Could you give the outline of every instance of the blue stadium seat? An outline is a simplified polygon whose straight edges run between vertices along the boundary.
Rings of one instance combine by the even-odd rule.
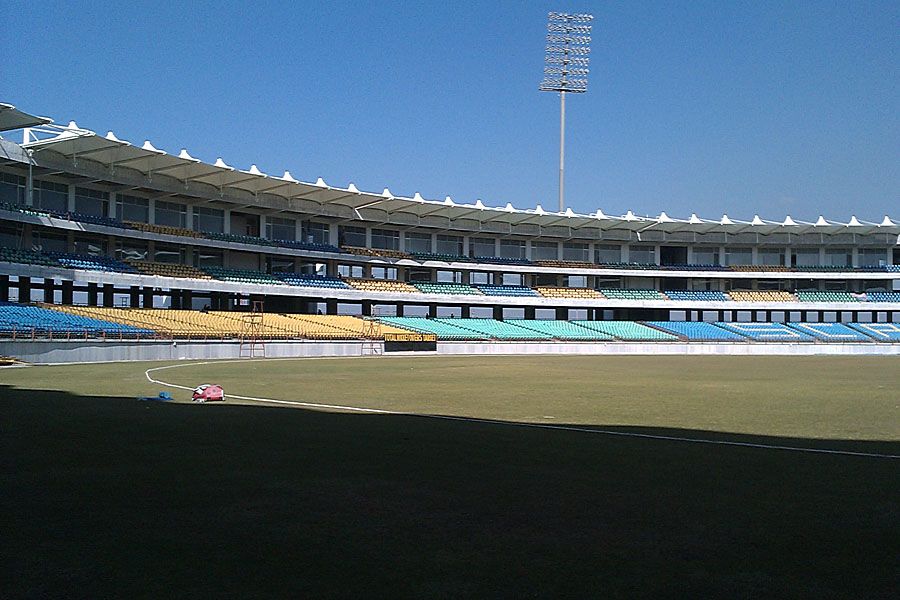
[[[8,336],[14,334],[18,335],[34,333],[38,335],[70,334],[95,336],[102,335],[120,335],[132,337],[156,335],[154,331],[123,324],[95,319],[30,305],[0,302],[0,335]]]
[[[789,327],[823,341],[834,342],[866,342],[872,340],[868,336],[841,323],[787,323]]]
[[[786,341],[801,342],[812,341],[813,337],[809,334],[803,333],[780,323],[750,323],[728,322],[717,322],[716,325],[730,331],[737,333],[755,341]]]
[[[747,341],[745,337],[736,332],[727,330],[713,323],[701,322],[650,321],[647,324],[686,339],[700,341],[706,340],[711,341]]]

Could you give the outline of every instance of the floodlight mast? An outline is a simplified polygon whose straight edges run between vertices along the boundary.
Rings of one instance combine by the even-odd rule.
[[[547,43],[545,57],[544,78],[539,87],[540,91],[558,92],[560,96],[560,142],[559,165],[559,213],[565,210],[564,190],[565,105],[566,93],[583,93],[587,91],[587,80],[592,26],[593,14],[575,14],[548,12]]]

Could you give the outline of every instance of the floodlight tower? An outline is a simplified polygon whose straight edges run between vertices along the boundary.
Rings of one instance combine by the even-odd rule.
[[[560,96],[560,144],[559,167],[559,212],[564,212],[564,155],[565,133],[565,97],[567,93],[583,93],[587,91],[587,80],[592,26],[593,14],[575,14],[548,12],[547,43],[545,58],[544,78],[539,87],[540,91],[558,92]]]

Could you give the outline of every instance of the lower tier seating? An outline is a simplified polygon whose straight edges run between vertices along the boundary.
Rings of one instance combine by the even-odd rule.
[[[507,321],[502,321],[486,318],[462,318],[460,319],[438,319],[439,321],[479,333],[483,339],[512,340],[548,340],[553,338],[550,334],[533,329],[519,326],[515,320]]]
[[[644,289],[601,289],[600,291],[607,299],[628,300],[665,300],[666,298],[662,293],[656,290]]]
[[[841,323],[787,323],[788,326],[800,332],[811,336],[819,340],[831,342],[861,342],[872,341],[869,337]]]
[[[277,284],[282,283],[272,275],[252,270],[238,269],[232,269],[220,267],[202,267],[202,270],[214,278],[225,281],[244,283],[269,284]]]
[[[866,292],[866,300],[869,302],[900,302],[900,292]]]
[[[781,323],[747,323],[725,322],[716,322],[718,326],[746,337],[755,341],[811,341],[814,336],[799,331]]]
[[[885,341],[900,342],[900,324],[894,323],[853,323],[847,325],[852,328],[863,333],[872,338],[878,341]]]
[[[647,324],[685,339],[690,340],[701,341],[705,340],[712,341],[746,341],[747,338],[733,331],[727,330],[712,323],[704,322],[682,322],[660,321],[652,321]]]
[[[345,280],[348,285],[358,290],[377,292],[402,293],[420,293],[417,288],[405,282],[391,280],[369,279],[349,278]]]
[[[212,277],[195,267],[181,264],[146,261],[128,261],[128,264],[142,274],[169,277],[199,279],[204,279],[208,280]]]
[[[413,286],[423,293],[459,295],[482,295],[479,290],[466,284],[456,283],[430,282],[411,282]]]
[[[676,336],[636,322],[628,321],[597,321],[577,320],[573,322],[579,325],[611,336],[615,338],[623,340],[642,341],[659,341],[678,340]]]
[[[16,249],[5,247],[0,247],[0,261],[27,264],[56,267],[60,266],[58,262],[51,257],[29,250]]]
[[[91,255],[72,254],[60,253],[47,254],[56,259],[58,263],[65,267],[76,269],[109,272],[120,272],[135,273],[138,271],[129,264],[108,257]]]
[[[402,259],[411,258],[411,254],[397,250],[369,248],[365,247],[347,246],[345,245],[340,248],[344,253],[365,256]]]
[[[482,333],[456,325],[455,320],[441,320],[422,317],[381,317],[380,320],[384,323],[414,332],[435,334],[441,340],[473,340],[486,339]]]
[[[289,285],[304,287],[339,288],[344,289],[351,287],[342,280],[338,278],[310,274],[288,273],[275,273],[274,276],[281,281]]]
[[[93,336],[106,335],[136,337],[147,337],[156,335],[154,331],[147,329],[77,314],[73,314],[31,305],[8,303],[0,303],[0,331],[5,336],[16,334],[20,335],[33,333],[39,335],[66,334],[89,334]]]
[[[576,341],[597,341],[610,340],[614,339],[611,335],[567,321],[526,319],[508,321],[520,327],[531,329],[548,335],[554,339]]]

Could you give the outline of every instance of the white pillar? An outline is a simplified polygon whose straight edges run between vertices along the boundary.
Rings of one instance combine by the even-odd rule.
[[[67,187],[67,206],[66,210],[70,212],[75,212],[75,185],[69,184]]]

